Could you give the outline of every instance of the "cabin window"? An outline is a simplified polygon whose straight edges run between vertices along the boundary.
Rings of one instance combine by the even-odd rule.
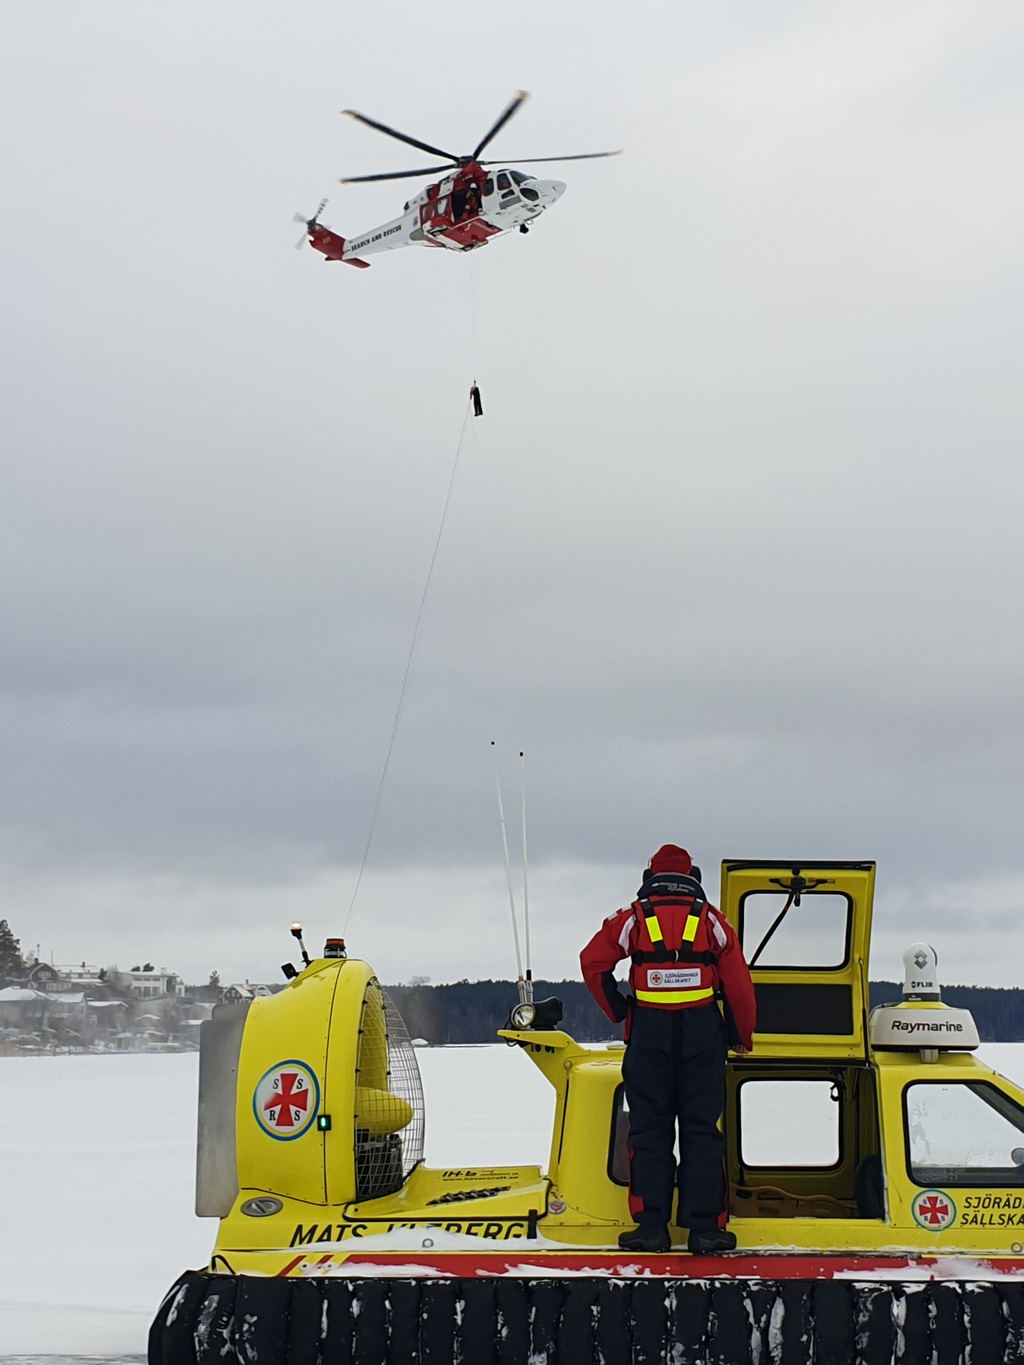
[[[833,1169],[840,1161],[840,1104],[837,1086],[829,1079],[750,1079],[742,1082],[739,1089],[739,1132],[740,1160],[744,1167],[774,1170],[798,1168]]]
[[[497,175],[497,186],[499,190],[509,190],[510,186],[509,175],[503,171]]]
[[[608,1176],[613,1183],[620,1185],[628,1185],[629,1179],[628,1138],[629,1134],[629,1112],[623,1085],[619,1085],[616,1090],[613,1102],[611,1127],[607,1167]]]
[[[905,1126],[908,1172],[916,1185],[1024,1186],[1024,1109],[993,1085],[984,1082],[920,1082],[909,1085],[904,1092]]]
[[[845,894],[833,892],[805,892],[798,905],[794,903],[786,909],[787,893],[780,891],[752,891],[743,896],[740,906],[740,937],[745,958],[759,968],[806,970],[836,968],[846,965],[849,947],[850,899]]]
[[[490,197],[494,192],[494,181],[493,177],[489,176],[485,179],[483,186],[483,193],[484,197]]]

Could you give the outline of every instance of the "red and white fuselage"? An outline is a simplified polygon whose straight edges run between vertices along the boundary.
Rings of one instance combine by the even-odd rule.
[[[365,267],[364,256],[417,244],[465,252],[484,245],[492,238],[516,229],[524,229],[563,194],[567,185],[560,180],[538,179],[514,169],[485,170],[472,161],[408,201],[401,217],[347,240],[313,220],[308,230],[310,244],[328,259]]]

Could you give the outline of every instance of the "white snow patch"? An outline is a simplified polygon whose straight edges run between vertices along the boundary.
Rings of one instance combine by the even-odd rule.
[[[216,1222],[193,1217],[197,1055],[130,1054],[121,1056],[0,1058],[0,1141],[4,1178],[4,1235],[0,1243],[0,1356],[57,1355],[142,1356],[153,1313],[181,1269],[205,1265],[215,1236]],[[554,1092],[521,1049],[501,1045],[419,1049],[427,1100],[427,1162],[436,1166],[547,1165]],[[1002,1073],[1024,1083],[1024,1044],[987,1044],[979,1055]],[[972,1261],[955,1272],[979,1282],[990,1277]]]

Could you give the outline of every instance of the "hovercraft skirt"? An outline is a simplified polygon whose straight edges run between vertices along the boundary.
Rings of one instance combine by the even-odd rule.
[[[933,1365],[1002,1365],[1024,1361],[1024,1282],[900,1281],[607,1278],[272,1278],[188,1272],[179,1279],[160,1306],[149,1337],[149,1365],[420,1365],[729,1365]]]

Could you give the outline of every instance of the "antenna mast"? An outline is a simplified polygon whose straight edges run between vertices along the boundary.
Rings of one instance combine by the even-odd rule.
[[[506,828],[501,791],[497,753],[495,753],[495,781],[507,884],[517,967],[517,987],[521,1004],[528,1000],[527,987],[524,977],[516,912]],[[495,742],[491,741],[492,747],[496,747]]]
[[[528,874],[525,772],[525,752],[520,751],[521,802],[521,829],[524,923],[525,955],[526,964],[525,979],[526,1000],[533,1001],[533,988],[530,931]]]

